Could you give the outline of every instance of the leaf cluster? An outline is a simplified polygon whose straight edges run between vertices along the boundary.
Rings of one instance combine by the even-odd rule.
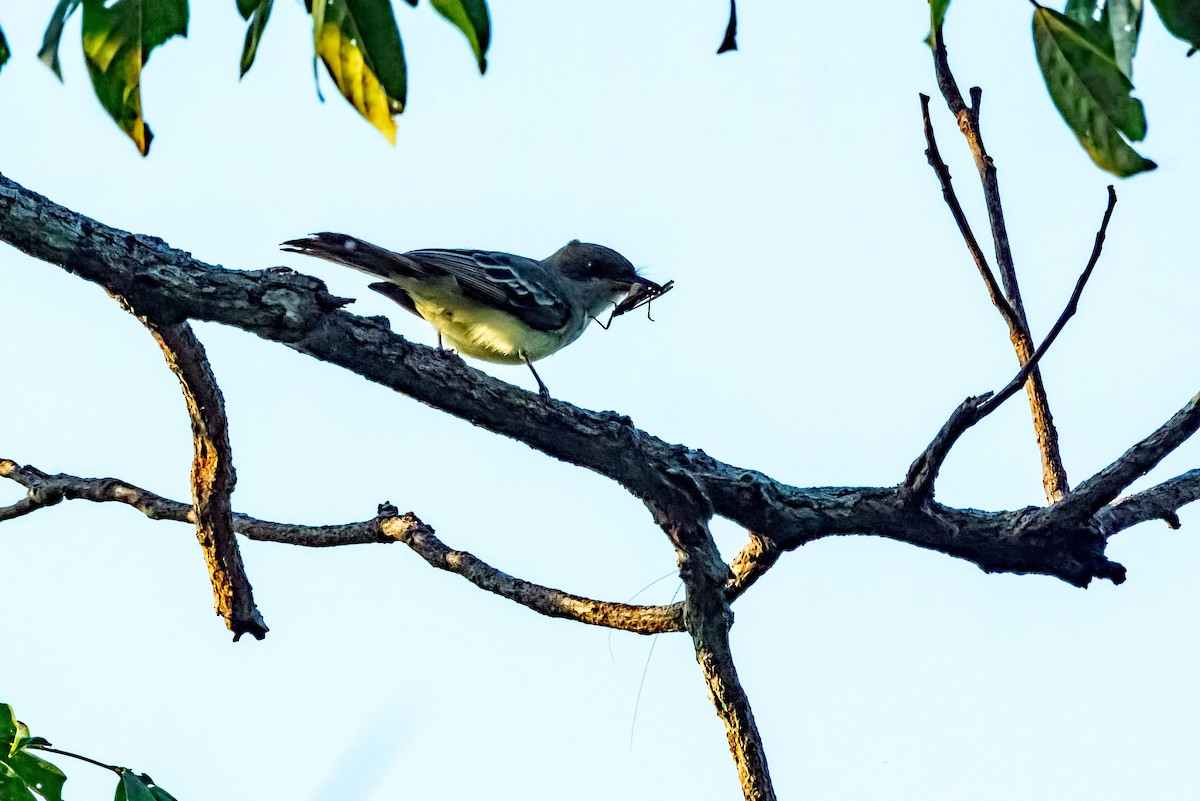
[[[82,7],[82,47],[95,94],[110,117],[129,136],[143,156],[148,154],[153,135],[143,116],[140,88],[142,75],[152,52],[176,36],[186,37],[189,17],[188,0],[60,0],[52,12],[38,56],[62,81],[58,52],[65,26],[74,13]],[[312,19],[314,59],[319,59],[345,99],[394,145],[395,139],[395,116],[404,110],[407,90],[407,69],[400,35],[390,0],[306,0],[305,9]],[[485,72],[491,25],[485,0],[428,0],[435,10],[465,34],[481,73]],[[248,25],[240,62],[242,77],[252,68],[273,7],[273,0],[236,0],[237,10]],[[9,48],[0,30],[0,68],[9,59]],[[412,7],[418,0],[405,0]]]
[[[1036,56],[1052,101],[1089,156],[1100,167],[1123,178],[1158,166],[1135,151],[1129,143],[1142,141],[1148,131],[1142,102],[1132,97],[1132,73],[1144,11],[1143,0],[1069,0],[1061,13],[1034,3],[1032,26]],[[1200,41],[1200,3],[1196,0],[1151,0],[1162,22],[1172,35],[1189,43],[1191,56]],[[950,0],[929,0],[932,31],[929,42],[932,47],[939,41]]]
[[[177,801],[174,797],[159,786],[147,774],[138,774],[127,768],[103,764],[89,758],[51,748],[50,742],[40,737],[32,737],[27,726],[16,718],[10,705],[0,703],[0,801],[62,801],[63,788],[67,778],[60,768],[32,754],[31,750],[49,751],[82,760],[115,772],[119,778],[114,797],[115,801]]]

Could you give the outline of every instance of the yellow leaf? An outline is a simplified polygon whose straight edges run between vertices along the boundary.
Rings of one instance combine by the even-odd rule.
[[[400,111],[399,103],[388,95],[373,72],[366,63],[357,42],[349,37],[333,23],[324,23],[316,40],[317,52],[341,93],[367,121],[383,133],[390,143],[394,145],[396,140],[396,126],[392,115]]]

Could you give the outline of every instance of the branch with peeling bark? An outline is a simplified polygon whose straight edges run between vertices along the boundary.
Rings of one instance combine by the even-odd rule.
[[[235,641],[247,632],[261,641],[269,630],[255,604],[233,528],[231,496],[236,481],[223,398],[202,345],[187,322],[161,325],[139,314],[130,307],[152,334],[162,350],[168,365],[180,382],[191,422],[194,452],[191,476],[194,516],[198,540],[203,551],[214,594],[216,610],[233,633]]]

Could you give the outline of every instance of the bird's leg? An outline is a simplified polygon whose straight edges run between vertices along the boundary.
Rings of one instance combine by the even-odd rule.
[[[437,331],[438,343],[438,351],[444,351],[443,343],[443,339],[442,334],[440,330]]]
[[[538,384],[540,397],[545,400],[549,400],[551,397],[548,389],[534,368],[532,363],[525,354],[521,354],[522,358],[530,370]]]

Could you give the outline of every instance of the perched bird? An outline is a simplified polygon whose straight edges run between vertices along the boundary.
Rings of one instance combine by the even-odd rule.
[[[671,289],[672,281],[662,286],[640,276],[629,261],[611,248],[574,240],[545,259],[537,260],[505,253],[471,250],[433,249],[396,253],[347,235],[325,232],[282,243],[282,249],[338,263],[383,279],[369,286],[435,326],[441,347],[443,338],[464,355],[492,362],[529,365],[543,397],[550,397],[547,388],[531,364],[575,342],[590,322],[612,304],[615,316],[636,308]]]

